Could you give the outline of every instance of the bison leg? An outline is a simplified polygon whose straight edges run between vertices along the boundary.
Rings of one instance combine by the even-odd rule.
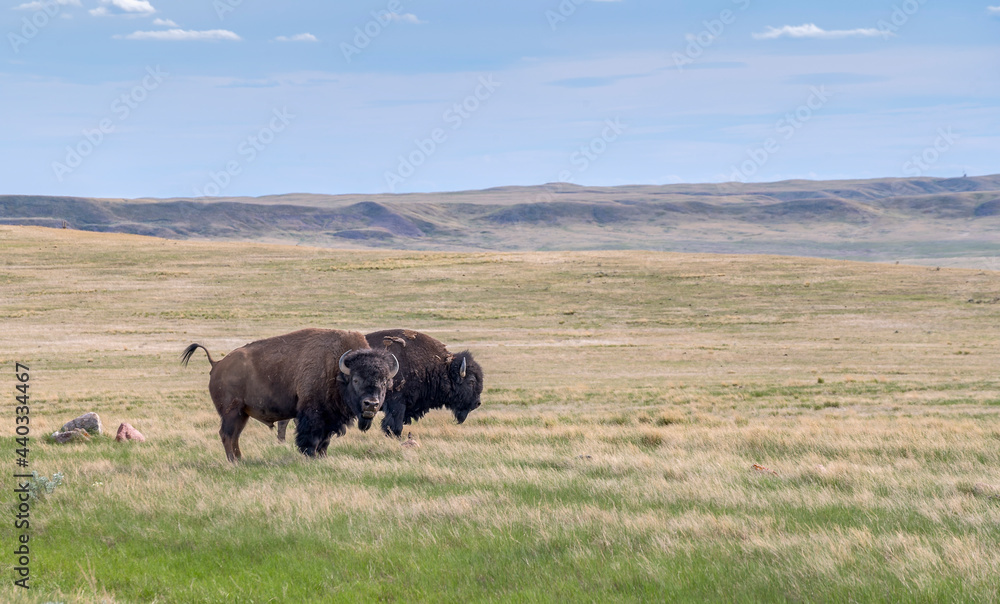
[[[242,415],[240,419],[240,423],[238,424],[232,440],[234,452],[237,460],[241,460],[242,456],[241,450],[239,444],[239,438],[249,418],[247,415]]]
[[[279,442],[282,443],[286,442],[286,433],[287,427],[291,420],[283,420],[278,422],[277,423],[277,437]]]
[[[347,425],[341,421],[328,426],[327,434],[322,440],[317,448],[317,454],[320,456],[326,456],[327,449],[334,435],[339,438],[345,435],[347,430]]]
[[[241,452],[239,448],[239,437],[249,418],[241,409],[223,416],[219,433],[226,452],[227,458],[231,463],[241,458]]]
[[[296,419],[296,445],[303,454],[311,457],[316,455],[319,447],[324,439],[329,440],[329,430],[323,421],[318,417],[314,416],[303,410],[304,411],[300,411]]]
[[[401,437],[405,405],[399,404],[389,407],[388,405],[384,410],[384,416],[382,422],[382,428],[387,436],[395,436],[397,439]]]

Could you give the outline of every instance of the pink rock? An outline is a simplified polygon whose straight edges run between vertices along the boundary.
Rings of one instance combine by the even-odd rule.
[[[128,423],[122,423],[117,432],[115,439],[118,442],[123,442],[129,440],[133,440],[139,442],[145,442],[145,437],[137,430]]]

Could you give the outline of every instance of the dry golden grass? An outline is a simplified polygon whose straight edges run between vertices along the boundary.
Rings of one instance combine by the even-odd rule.
[[[658,599],[701,600],[996,600],[1000,561],[1000,390],[996,376],[1000,273],[789,258],[624,252],[484,254],[346,252],[288,247],[177,242],[0,225],[0,343],[4,368],[19,360],[32,367],[33,464],[41,473],[65,472],[66,481],[33,516],[36,585],[44,595],[82,601],[218,601]],[[482,406],[460,427],[440,410],[411,427],[420,448],[353,429],[332,444],[327,459],[307,460],[258,424],[249,425],[242,440],[245,462],[234,468],[225,461],[207,388],[208,363],[201,356],[182,369],[177,355],[194,340],[220,355],[245,342],[307,326],[368,330],[402,326],[429,332],[456,349],[471,348],[487,374]],[[100,413],[109,432],[128,420],[151,439],[144,445],[117,445],[109,440],[60,447],[39,437],[89,409]],[[6,585],[0,598],[21,596]]]

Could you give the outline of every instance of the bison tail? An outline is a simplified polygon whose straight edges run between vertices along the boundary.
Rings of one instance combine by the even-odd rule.
[[[202,348],[205,352],[212,367],[214,367],[216,363],[212,358],[207,348],[200,344],[196,343],[193,343],[187,347],[181,356],[181,363],[186,367],[192,355],[198,348]]]

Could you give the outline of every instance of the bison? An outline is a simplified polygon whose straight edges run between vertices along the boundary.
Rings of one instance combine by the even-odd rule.
[[[297,422],[296,445],[307,456],[325,456],[333,432],[342,437],[347,427],[356,417],[364,429],[370,427],[371,421],[383,403],[385,395],[400,367],[398,360],[388,351],[371,349],[363,335],[357,332],[319,329],[306,329],[253,342],[235,350],[219,361],[212,360],[207,348],[197,343],[189,345],[180,358],[185,366],[198,347],[204,349],[212,366],[209,385],[210,394],[221,419],[220,434],[229,462],[240,459],[239,436],[250,417],[273,427],[274,422],[295,418]]]
[[[403,425],[419,419],[430,410],[445,407],[452,411],[458,423],[464,422],[470,412],[480,406],[480,397],[483,387],[483,371],[468,350],[453,356],[441,342],[425,334],[411,330],[395,329],[370,333],[364,337],[372,348],[390,351],[399,359],[400,373],[393,387],[386,393],[382,426],[385,433],[400,437]],[[288,421],[278,423],[278,439],[283,442]],[[366,431],[368,426],[362,426],[359,422],[359,427]]]

